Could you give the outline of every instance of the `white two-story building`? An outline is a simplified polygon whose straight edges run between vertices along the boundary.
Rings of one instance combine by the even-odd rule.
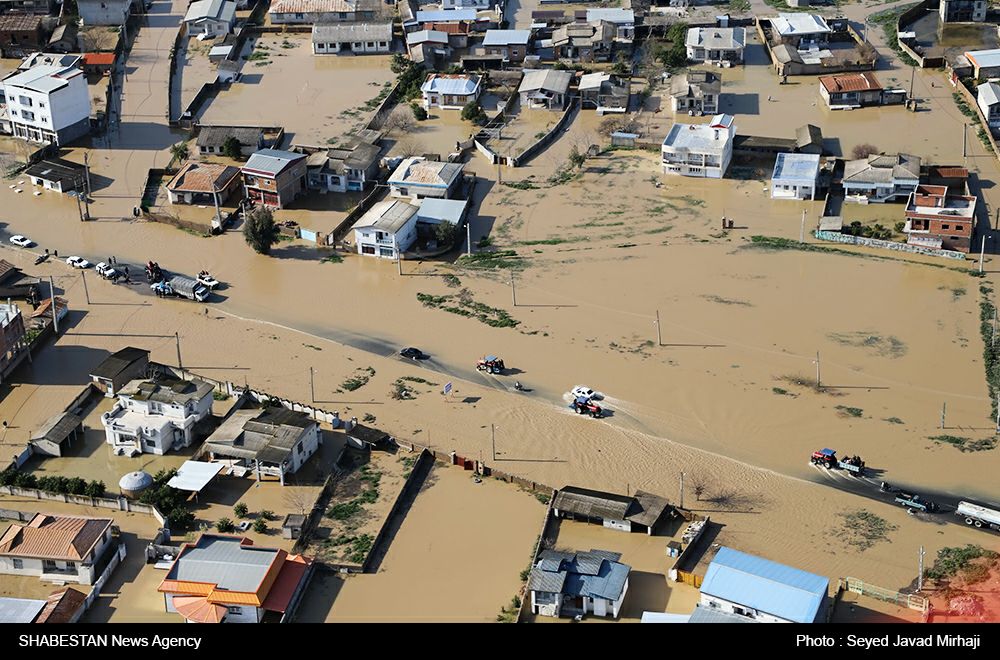
[[[150,453],[158,455],[190,446],[194,439],[194,426],[211,412],[214,386],[201,380],[187,381],[161,376],[146,380],[134,380],[118,393],[118,401],[111,411],[103,414],[101,419],[106,433],[106,441],[116,452],[125,454]]]
[[[0,82],[9,120],[11,133],[16,137],[33,142],[62,145],[87,134],[90,129],[90,100],[86,79],[79,65],[80,55],[44,55],[34,57],[30,67],[12,73]]]
[[[732,158],[733,144],[736,129],[733,115],[720,114],[713,117],[708,124],[689,124],[675,123],[662,144],[662,164],[664,174],[713,178],[723,178]]]
[[[38,513],[27,524],[11,524],[0,538],[0,574],[37,577],[43,580],[64,583],[69,582],[87,585],[93,584],[99,577],[97,567],[103,563],[105,553],[116,552],[116,544],[112,527],[114,521],[109,518],[97,518],[53,515]]]
[[[987,82],[978,86],[977,91],[977,102],[984,116],[987,120],[990,130],[995,133],[1000,129],[1000,85],[995,82]]]

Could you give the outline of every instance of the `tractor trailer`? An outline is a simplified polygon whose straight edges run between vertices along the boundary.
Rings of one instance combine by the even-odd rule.
[[[960,501],[955,514],[964,519],[967,525],[1000,531],[1000,511],[963,501]]]

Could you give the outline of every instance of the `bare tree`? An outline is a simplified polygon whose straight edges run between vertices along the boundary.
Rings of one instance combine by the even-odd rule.
[[[708,488],[708,483],[704,476],[699,474],[691,475],[688,480],[691,486],[697,501],[701,501],[703,496]]]
[[[413,138],[407,138],[396,143],[395,154],[404,157],[416,156],[422,154],[426,151],[422,142]]]
[[[868,143],[864,143],[855,146],[852,151],[852,155],[854,159],[864,159],[872,155],[880,153],[880,150],[875,145]]]
[[[298,511],[301,515],[305,515],[312,507],[315,499],[311,497],[304,491],[285,488],[282,497],[284,503],[290,508]]]
[[[389,132],[395,131],[406,132],[412,129],[416,123],[411,109],[407,106],[398,106],[391,111],[383,125],[383,129]]]

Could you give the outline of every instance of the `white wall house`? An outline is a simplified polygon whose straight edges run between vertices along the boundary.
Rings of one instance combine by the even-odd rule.
[[[574,553],[545,550],[539,556],[537,563],[532,567],[527,587],[530,592],[532,614],[554,617],[593,614],[597,616],[618,618],[623,602],[628,590],[631,567],[618,561],[621,557],[620,553],[598,550]]]
[[[187,27],[190,36],[200,36],[211,37],[217,35],[225,35],[232,31],[235,18],[236,4],[235,0],[197,0],[191,3],[184,18],[184,22]]]
[[[80,56],[60,55],[37,57],[34,66],[22,71],[16,71],[0,82],[8,111],[12,134],[16,137],[33,142],[63,145],[89,133],[90,127],[90,99],[86,79],[79,65]]]
[[[100,576],[96,574],[96,565],[114,541],[112,529],[113,520],[109,518],[98,518],[59,516],[38,513],[26,524],[11,524],[0,539],[0,574],[37,577],[43,580],[78,583],[86,585],[93,584]]]
[[[771,199],[815,200],[820,166],[820,156],[815,154],[793,153],[778,153],[771,181]]]
[[[719,62],[742,62],[746,39],[746,30],[742,27],[726,28],[710,27],[708,28],[690,28],[687,33],[686,42],[686,52],[689,60],[712,63]]]
[[[392,22],[384,23],[335,23],[315,24],[312,29],[313,54],[384,54],[390,52],[392,40]]]
[[[286,475],[295,473],[317,452],[321,439],[319,424],[305,413],[291,410],[278,406],[273,406],[262,409],[241,409],[231,414],[212,434],[205,442],[203,447],[212,459],[234,467],[241,467],[253,472],[258,480],[268,477],[277,477],[284,486]]]
[[[441,5],[441,10],[460,9],[470,8],[479,10],[486,9],[490,9],[492,5],[490,0],[442,0]]]
[[[416,228],[418,207],[403,200],[389,199],[376,204],[352,226],[358,254],[393,259],[410,248],[416,240],[417,236]]]
[[[723,178],[732,158],[733,142],[736,129],[732,115],[715,115],[709,124],[700,125],[675,123],[662,144],[662,165],[664,174],[713,178]]]
[[[125,24],[133,0],[77,0],[77,9],[84,26],[100,25],[113,26],[119,26]]]
[[[978,86],[977,91],[977,103],[983,114],[987,119],[990,130],[996,132],[1000,127],[1000,86],[995,82],[987,82]]]
[[[151,380],[137,380],[130,383],[118,393],[118,400],[111,411],[104,413],[101,418],[106,434],[106,443],[112,446],[116,452],[133,454],[138,452],[162,455],[170,451],[190,446],[194,439],[193,430],[196,424],[211,413],[214,386],[203,381],[182,381],[171,379],[159,378]]]
[[[459,74],[429,74],[421,87],[422,99],[422,104],[425,110],[433,108],[460,110],[468,103],[478,100],[481,90],[481,77],[477,75]]]
[[[415,200],[427,197],[454,198],[461,184],[464,165],[460,163],[453,163],[430,161],[420,157],[410,157],[403,160],[392,173],[388,180],[391,197],[405,197]]]
[[[850,160],[845,163],[842,183],[847,201],[866,203],[891,201],[897,198],[908,198],[911,193],[915,191],[920,182],[921,157],[904,154],[874,154],[865,159]]]

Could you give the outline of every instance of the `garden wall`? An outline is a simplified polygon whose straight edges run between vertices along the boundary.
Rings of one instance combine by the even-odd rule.
[[[946,250],[940,250],[890,241],[868,238],[835,232],[817,230],[813,232],[815,237],[820,240],[861,246],[878,248],[929,256],[940,257],[956,260],[965,260],[966,255],[961,252]]]

